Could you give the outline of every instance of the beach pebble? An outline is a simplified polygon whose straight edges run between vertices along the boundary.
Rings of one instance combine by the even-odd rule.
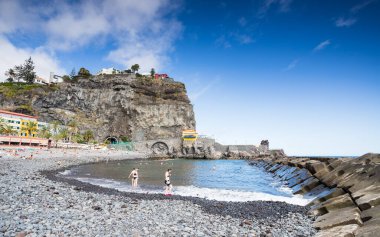
[[[317,231],[311,227],[312,220],[307,216],[307,208],[279,202],[219,202],[202,199],[173,196],[169,198],[162,195],[126,194],[110,190],[107,191],[82,184],[75,180],[69,181],[62,177],[56,175],[51,170],[62,169],[57,172],[62,172],[73,166],[93,162],[95,155],[101,161],[108,157],[110,161],[135,158],[140,156],[136,153],[92,151],[76,151],[67,150],[65,155],[62,150],[58,149],[52,152],[42,150],[35,154],[34,159],[6,158],[0,158],[0,236],[117,236],[285,236],[313,236]],[[26,150],[23,155],[30,156]]]

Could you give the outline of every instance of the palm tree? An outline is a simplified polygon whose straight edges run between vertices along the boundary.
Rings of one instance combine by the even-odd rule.
[[[73,135],[74,137],[77,133],[78,135],[79,127],[78,129],[78,124],[75,120],[71,120],[68,124],[69,128],[68,131],[69,129],[69,141],[71,142],[73,139]]]
[[[59,132],[61,124],[62,123],[56,120],[51,123],[52,125],[54,135],[57,135]]]
[[[13,127],[9,125],[5,125],[2,129],[2,134],[7,135],[14,135],[18,132],[17,131],[13,129]]]
[[[60,129],[58,136],[60,139],[65,140],[69,137],[69,130],[67,128],[64,128]]]
[[[31,121],[29,121],[26,126],[27,127],[23,127],[22,130],[23,131],[24,131],[28,133],[28,136],[31,136],[34,132],[38,130],[38,126],[37,122]]]
[[[40,137],[48,139],[52,137],[52,135],[50,131],[50,127],[44,126],[42,128],[38,130],[38,137]]]
[[[82,135],[79,133],[75,134],[74,134],[72,138],[72,141],[76,143],[83,143],[83,139],[84,140]]]
[[[0,134],[2,134],[4,129],[6,125],[5,120],[2,118],[0,118]]]

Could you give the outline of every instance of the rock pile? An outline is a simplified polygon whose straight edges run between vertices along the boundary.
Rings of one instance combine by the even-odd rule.
[[[310,213],[317,217],[313,227],[320,230],[317,237],[340,236],[356,236],[365,237],[378,236],[380,229],[380,154],[370,154],[370,153],[355,159],[347,158],[331,159],[333,158],[321,158],[317,159],[309,158],[289,158],[273,159],[265,158],[253,160],[252,164],[262,167],[287,181],[294,194],[300,194],[313,199],[309,205],[311,208]]]

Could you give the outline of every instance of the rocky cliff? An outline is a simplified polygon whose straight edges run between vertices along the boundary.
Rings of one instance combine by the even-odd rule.
[[[101,141],[109,137],[119,138],[125,135],[135,141],[164,138],[180,137],[183,129],[195,129],[195,122],[193,108],[189,100],[183,83],[166,80],[157,80],[137,78],[133,75],[103,75],[80,79],[74,83],[63,83],[51,86],[34,86],[30,88],[10,91],[0,87],[0,108],[7,110],[37,115],[40,121],[50,122],[56,120],[66,125],[71,121],[76,121],[81,130],[92,130],[97,140]]]

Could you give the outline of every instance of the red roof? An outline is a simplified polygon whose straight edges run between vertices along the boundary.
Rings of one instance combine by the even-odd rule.
[[[28,118],[32,118],[36,119],[39,117],[35,116],[32,116],[19,113],[12,112],[3,110],[0,110],[0,114],[5,114],[18,116]]]

